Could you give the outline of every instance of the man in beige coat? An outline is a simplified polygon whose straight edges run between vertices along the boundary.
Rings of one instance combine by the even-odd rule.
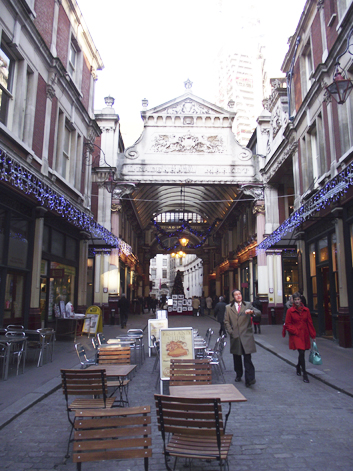
[[[251,303],[247,302],[243,302],[241,292],[236,289],[232,291],[233,299],[232,303],[226,306],[226,310],[224,320],[225,327],[230,337],[230,351],[233,355],[234,370],[236,374],[235,382],[240,382],[243,372],[242,355],[244,359],[245,379],[246,388],[255,384],[255,369],[251,359],[251,353],[256,352],[256,348],[251,321],[251,316],[261,316],[261,312],[257,309],[253,307]]]

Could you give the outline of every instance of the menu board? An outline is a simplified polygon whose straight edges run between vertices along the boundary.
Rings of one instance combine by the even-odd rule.
[[[160,376],[161,380],[170,380],[170,363],[171,359],[194,359],[194,339],[192,327],[183,327],[179,328],[160,329]]]
[[[168,327],[168,319],[149,319],[148,322],[148,336],[149,348],[153,348],[153,344],[151,340],[151,336],[155,336],[156,340],[160,340],[160,331],[163,327],[163,329],[167,329]]]

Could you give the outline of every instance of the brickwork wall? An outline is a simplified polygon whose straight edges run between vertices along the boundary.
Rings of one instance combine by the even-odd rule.
[[[34,19],[34,23],[39,32],[44,40],[49,49],[50,48],[53,31],[54,8],[55,2],[52,0],[36,0],[34,5],[34,9],[36,14],[36,18]]]
[[[55,142],[54,142],[56,130],[57,114],[58,101],[56,97],[53,97],[52,104],[51,118],[50,129],[49,143],[48,156],[49,167],[53,169],[54,154]]]
[[[46,99],[46,83],[40,74],[38,77],[38,84],[36,102],[35,120],[34,124],[33,141],[33,149],[36,155],[41,158],[43,149],[44,129],[45,121]]]
[[[320,12],[317,12],[315,17],[311,26],[312,49],[313,68],[314,72],[318,66],[322,61],[322,56],[323,52],[322,41],[321,27]]]
[[[61,4],[59,10],[58,30],[57,41],[57,54],[65,68],[67,67],[68,59],[68,50],[70,39],[70,22]]]
[[[83,95],[82,102],[86,110],[88,110],[89,106],[90,85],[91,81],[91,67],[86,57],[84,57],[83,65],[82,78],[81,91]]]

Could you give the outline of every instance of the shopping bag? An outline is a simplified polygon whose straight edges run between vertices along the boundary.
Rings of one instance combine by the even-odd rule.
[[[312,344],[309,355],[309,362],[313,364],[314,365],[321,365],[322,363],[322,359],[320,354],[317,348],[316,342],[313,341]]]

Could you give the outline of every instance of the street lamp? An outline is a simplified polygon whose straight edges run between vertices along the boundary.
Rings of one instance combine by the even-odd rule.
[[[348,34],[347,42],[347,46],[344,52],[337,57],[335,65],[335,69],[332,83],[326,87],[327,93],[339,104],[344,104],[353,88],[353,84],[352,81],[345,77],[345,72],[340,66],[339,60],[347,51],[351,56],[353,53],[349,49],[351,45],[351,41],[353,34],[353,27]]]

